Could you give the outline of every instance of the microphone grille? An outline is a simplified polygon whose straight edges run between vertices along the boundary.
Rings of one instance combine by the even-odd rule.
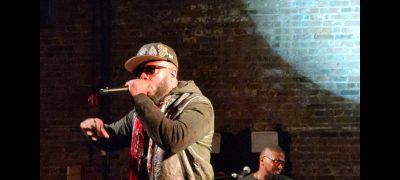
[[[251,170],[249,166],[244,166],[243,169],[244,172],[246,172],[246,174],[251,172]]]
[[[234,178],[238,178],[239,176],[237,173],[233,173],[230,175]]]

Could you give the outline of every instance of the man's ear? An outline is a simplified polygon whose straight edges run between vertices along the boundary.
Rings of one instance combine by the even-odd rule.
[[[173,78],[177,77],[177,71],[173,70],[171,72],[172,79]]]

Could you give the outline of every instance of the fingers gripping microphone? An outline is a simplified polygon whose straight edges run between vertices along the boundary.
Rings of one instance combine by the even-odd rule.
[[[251,172],[251,170],[249,166],[244,166],[242,172],[239,174],[233,173],[232,176],[234,178],[242,178]]]
[[[113,88],[109,89],[107,86],[106,88],[100,89],[100,94],[108,94],[112,92],[124,92],[129,90],[127,87],[123,88]]]

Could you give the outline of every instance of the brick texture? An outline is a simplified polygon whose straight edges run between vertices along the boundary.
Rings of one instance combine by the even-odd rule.
[[[112,0],[111,5],[111,65],[110,69],[111,87],[118,87],[131,77],[123,68],[124,61],[134,55],[142,44],[149,42],[163,42],[175,48],[180,62],[179,79],[194,80],[213,103],[215,111],[215,130],[224,134],[228,143],[222,144],[220,155],[215,155],[213,160],[216,171],[235,172],[248,163],[245,156],[249,155],[252,161],[256,161],[256,154],[248,154],[248,147],[240,147],[231,140],[249,131],[273,130],[279,125],[291,140],[279,143],[288,144],[286,151],[291,160],[287,172],[296,179],[360,179],[360,128],[359,23],[360,1],[355,0],[333,1],[301,1],[289,0],[241,1],[237,0],[219,1],[186,0],[182,1],[163,1],[159,0],[141,1]],[[66,179],[68,165],[82,165],[84,179],[105,179],[104,174],[108,172],[110,179],[128,179],[128,150],[110,153],[108,170],[107,160],[96,147],[92,146],[80,132],[79,124],[84,118],[101,114],[98,107],[87,104],[88,95],[98,91],[100,85],[99,34],[98,8],[93,1],[62,0],[50,1],[50,21],[40,26],[40,179]],[[110,117],[113,122],[129,111],[132,105],[127,96],[113,94],[110,98]],[[234,153],[239,160],[232,162],[224,157]],[[254,171],[258,166],[252,162],[251,167]]]

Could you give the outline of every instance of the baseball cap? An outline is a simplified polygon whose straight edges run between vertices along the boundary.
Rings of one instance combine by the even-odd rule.
[[[178,68],[179,68],[178,64],[178,60],[175,51],[170,47],[160,42],[156,43],[151,43],[143,45],[139,50],[136,56],[133,57],[129,59],[125,62],[124,66],[127,71],[131,73],[141,64],[148,61],[157,60],[164,61],[168,61],[172,63]]]

